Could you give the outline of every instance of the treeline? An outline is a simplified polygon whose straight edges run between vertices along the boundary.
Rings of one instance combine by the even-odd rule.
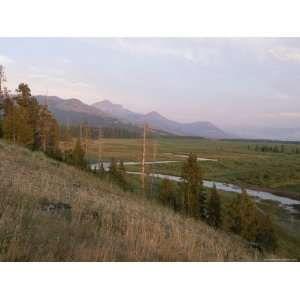
[[[60,133],[60,129],[57,121],[48,109],[46,105],[39,104],[36,98],[31,95],[31,90],[27,84],[21,83],[16,90],[16,95],[12,96],[7,93],[1,94],[0,103],[0,138],[3,138],[14,144],[22,145],[34,151],[42,151],[47,155],[55,159],[83,168],[87,168],[87,163],[85,159],[85,154],[82,148],[80,140],[77,140],[75,147],[71,150],[62,152],[59,147]]]
[[[203,186],[203,177],[201,169],[196,156],[191,154],[183,166],[182,170],[181,181],[177,184],[167,179],[163,179],[160,185],[158,199],[165,205],[186,216],[201,220],[214,227],[222,229],[239,235],[245,239],[252,245],[262,250],[273,251],[276,249],[277,243],[274,229],[271,218],[267,215],[264,215],[257,207],[255,202],[249,198],[245,190],[233,200],[228,202],[222,201],[215,185],[208,195]]]
[[[283,144],[279,145],[257,145],[256,143],[256,145],[252,147],[249,145],[247,146],[248,150],[253,150],[257,152],[263,152],[282,153],[287,153],[300,154],[300,149],[297,147],[292,147],[294,148],[289,147],[288,150]]]
[[[33,150],[39,150],[43,151],[49,155],[54,156],[58,155],[59,149],[59,127],[57,122],[45,105],[41,105],[37,102],[36,98],[32,97],[30,88],[27,84],[21,83],[16,90],[16,96],[10,96],[7,92],[1,95],[0,104],[0,137],[10,141],[15,144],[21,144]]]
[[[105,138],[140,138],[142,135],[142,130],[140,131],[136,131],[125,128],[117,127],[100,127],[102,128],[92,127],[88,126],[88,124],[82,124],[82,126],[85,130],[84,131],[85,137],[90,139],[94,139],[95,140],[100,138],[98,137]],[[61,126],[61,139],[64,140],[68,140],[71,136],[79,138],[82,133],[81,126],[71,126],[69,127],[65,126]]]

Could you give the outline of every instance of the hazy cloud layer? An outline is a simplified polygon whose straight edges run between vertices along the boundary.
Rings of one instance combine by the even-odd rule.
[[[300,126],[300,38],[256,38],[209,38],[189,39],[185,38],[167,39],[151,38],[129,39],[119,38],[79,39],[1,39],[0,41],[0,63],[6,67],[9,88],[13,90],[20,81],[28,82],[32,87],[34,93],[46,93],[66,97],[77,97],[88,103],[101,100],[105,98],[124,105],[130,109],[142,112],[157,110],[168,117],[181,121],[209,120],[220,126],[231,128],[239,126],[292,127]]]

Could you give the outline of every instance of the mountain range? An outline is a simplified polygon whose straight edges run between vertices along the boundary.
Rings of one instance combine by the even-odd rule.
[[[124,127],[133,130],[137,128],[141,129],[142,124],[146,123],[157,132],[161,134],[167,134],[183,136],[192,136],[217,139],[233,137],[231,136],[211,123],[202,121],[190,123],[182,123],[171,120],[154,111],[144,114],[133,112],[125,108],[119,104],[115,104],[108,100],[104,100],[90,105],[86,104],[78,99],[63,99],[56,96],[48,96],[47,99],[48,108],[54,115],[61,124],[77,125],[83,122],[86,122],[92,126],[105,126]],[[39,95],[35,97],[41,103],[45,103],[46,96]]]
[[[125,122],[130,122],[134,124],[141,124],[148,123],[150,127],[158,130],[162,130],[176,135],[187,136],[194,136],[210,138],[225,138],[230,136],[210,122],[182,123],[170,120],[166,118],[157,112],[153,111],[149,113],[145,114],[136,113],[129,110],[118,104],[114,104],[108,100],[104,100],[93,104],[92,106]]]

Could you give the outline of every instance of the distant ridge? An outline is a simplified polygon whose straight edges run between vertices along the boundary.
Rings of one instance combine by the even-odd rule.
[[[48,96],[47,101],[49,110],[51,111],[61,124],[76,125],[83,122],[87,122],[91,125],[100,126],[106,126],[115,125],[121,122],[117,118],[113,117],[106,113],[102,111],[84,103],[78,99],[70,98],[72,99],[63,99],[56,96]],[[46,96],[38,95],[36,97],[39,103],[44,103]]]
[[[160,135],[168,135],[191,136],[218,139],[224,139],[233,137],[209,122],[204,122],[182,123],[170,120],[155,111],[144,114],[133,112],[123,107],[122,105],[113,103],[108,99],[89,105],[76,98],[65,99],[55,96],[48,96],[47,98],[48,108],[55,116],[60,123],[66,125],[77,125],[83,122],[86,122],[92,126],[98,126],[121,127],[139,131],[144,123],[148,123],[150,127],[156,131]],[[36,97],[39,103],[44,103],[46,99],[46,95],[37,95]]]
[[[92,106],[121,120],[129,122],[136,124],[142,124],[146,122],[153,128],[160,130],[166,131],[173,134],[185,136],[193,136],[209,138],[218,139],[223,139],[233,137],[222,130],[217,127],[213,124],[209,122],[204,122],[182,123],[167,119],[159,113],[155,111],[145,114],[141,114],[133,112],[125,108],[121,105],[112,103],[110,100],[105,100],[98,102],[94,103]]]
[[[90,105],[83,103],[81,100],[73,98],[69,99],[63,99],[59,97],[55,96],[48,96],[47,98],[48,108],[53,114],[60,124],[65,125],[75,126],[81,123],[86,123],[91,126],[98,127],[107,127],[122,128],[127,130],[132,133],[139,135],[142,135],[143,129],[141,125],[137,124],[133,124],[113,116],[110,114]],[[39,103],[44,104],[46,100],[46,95],[38,95],[34,97],[36,97]],[[165,131],[154,130],[153,134],[160,135],[169,135]]]

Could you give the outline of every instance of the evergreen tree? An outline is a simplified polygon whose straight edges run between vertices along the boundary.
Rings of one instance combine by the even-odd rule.
[[[162,204],[174,208],[172,209],[176,210],[176,197],[177,199],[176,190],[174,184],[168,179],[163,179],[161,182],[159,190],[159,195],[158,197]]]
[[[127,174],[123,161],[121,160],[118,167],[117,174],[117,179],[120,186],[125,190],[129,189],[128,188],[128,183]]]
[[[28,121],[27,114],[24,107],[21,107],[10,103],[6,111],[3,121],[3,134],[4,138],[13,142],[14,143],[21,144],[27,146],[31,146],[33,141],[33,132],[31,127],[29,126]]]
[[[197,155],[190,154],[182,168],[181,183],[180,182],[183,201],[183,210],[186,215],[191,217],[200,218],[204,210],[205,202],[205,198],[202,179],[202,172],[200,167],[197,161]]]
[[[61,153],[59,149],[59,126],[56,120],[51,115],[49,127],[49,131],[48,136],[46,148],[46,154],[47,154],[52,157],[57,159],[61,159]]]
[[[17,93],[18,93],[16,97],[15,97],[17,105],[23,108],[23,113],[26,114],[27,122],[31,129],[33,133],[32,148],[32,149],[36,150],[39,149],[38,140],[38,127],[39,113],[41,106],[40,106],[35,98],[31,96],[31,91],[28,85],[23,83],[22,83],[18,86]]]
[[[20,83],[22,84],[19,84],[18,89],[16,89],[16,91],[18,94],[16,97],[17,104],[26,108],[29,106],[31,94],[31,91],[28,85],[24,83]]]
[[[75,146],[72,152],[72,163],[76,166],[81,168],[85,168],[86,166],[85,155],[84,151],[81,146],[81,143],[79,139],[77,139]]]
[[[233,232],[242,236],[248,240],[252,240],[255,235],[256,225],[256,208],[255,204],[248,196],[245,190],[243,188],[240,195],[238,195],[237,199],[231,202],[228,208],[226,221],[226,225],[227,229]]]
[[[224,224],[223,224],[225,229],[232,232],[236,234],[240,234],[241,232],[241,223],[240,212],[241,204],[240,206],[241,198],[239,194],[237,197],[229,202],[226,207],[226,212],[224,220]]]
[[[108,173],[110,177],[111,180],[116,181],[118,177],[118,168],[117,163],[115,159],[116,158],[112,158],[110,163]]]
[[[267,216],[260,216],[259,221],[258,229],[256,235],[256,243],[260,245],[263,249],[270,252],[274,252],[276,250],[277,246],[277,239],[273,224],[270,215],[265,215]]]
[[[23,83],[18,86],[17,94],[13,99],[7,94],[3,102],[3,120],[2,125],[4,138],[10,140],[14,143],[22,144],[29,147],[34,150],[42,150],[46,153],[56,157],[58,152],[58,124],[46,107],[39,105],[36,99],[31,96],[31,92],[29,86]]]
[[[271,218],[268,216],[266,216],[259,212],[254,201],[250,199],[244,189],[240,196],[236,200],[231,202],[227,209],[225,217],[224,227],[228,230],[233,232],[241,236],[252,244],[254,244],[260,247],[264,250],[270,251],[274,251],[276,249],[277,243],[276,237],[274,229]]]
[[[240,211],[241,227],[241,231],[240,233],[242,237],[249,241],[254,242],[255,243],[258,226],[258,213],[255,202],[249,198],[245,190],[242,190],[242,193],[240,197]]]
[[[208,202],[207,209],[207,218],[208,224],[216,228],[219,228],[221,225],[221,213],[220,198],[215,185],[214,185],[212,190],[211,193],[210,198]]]

